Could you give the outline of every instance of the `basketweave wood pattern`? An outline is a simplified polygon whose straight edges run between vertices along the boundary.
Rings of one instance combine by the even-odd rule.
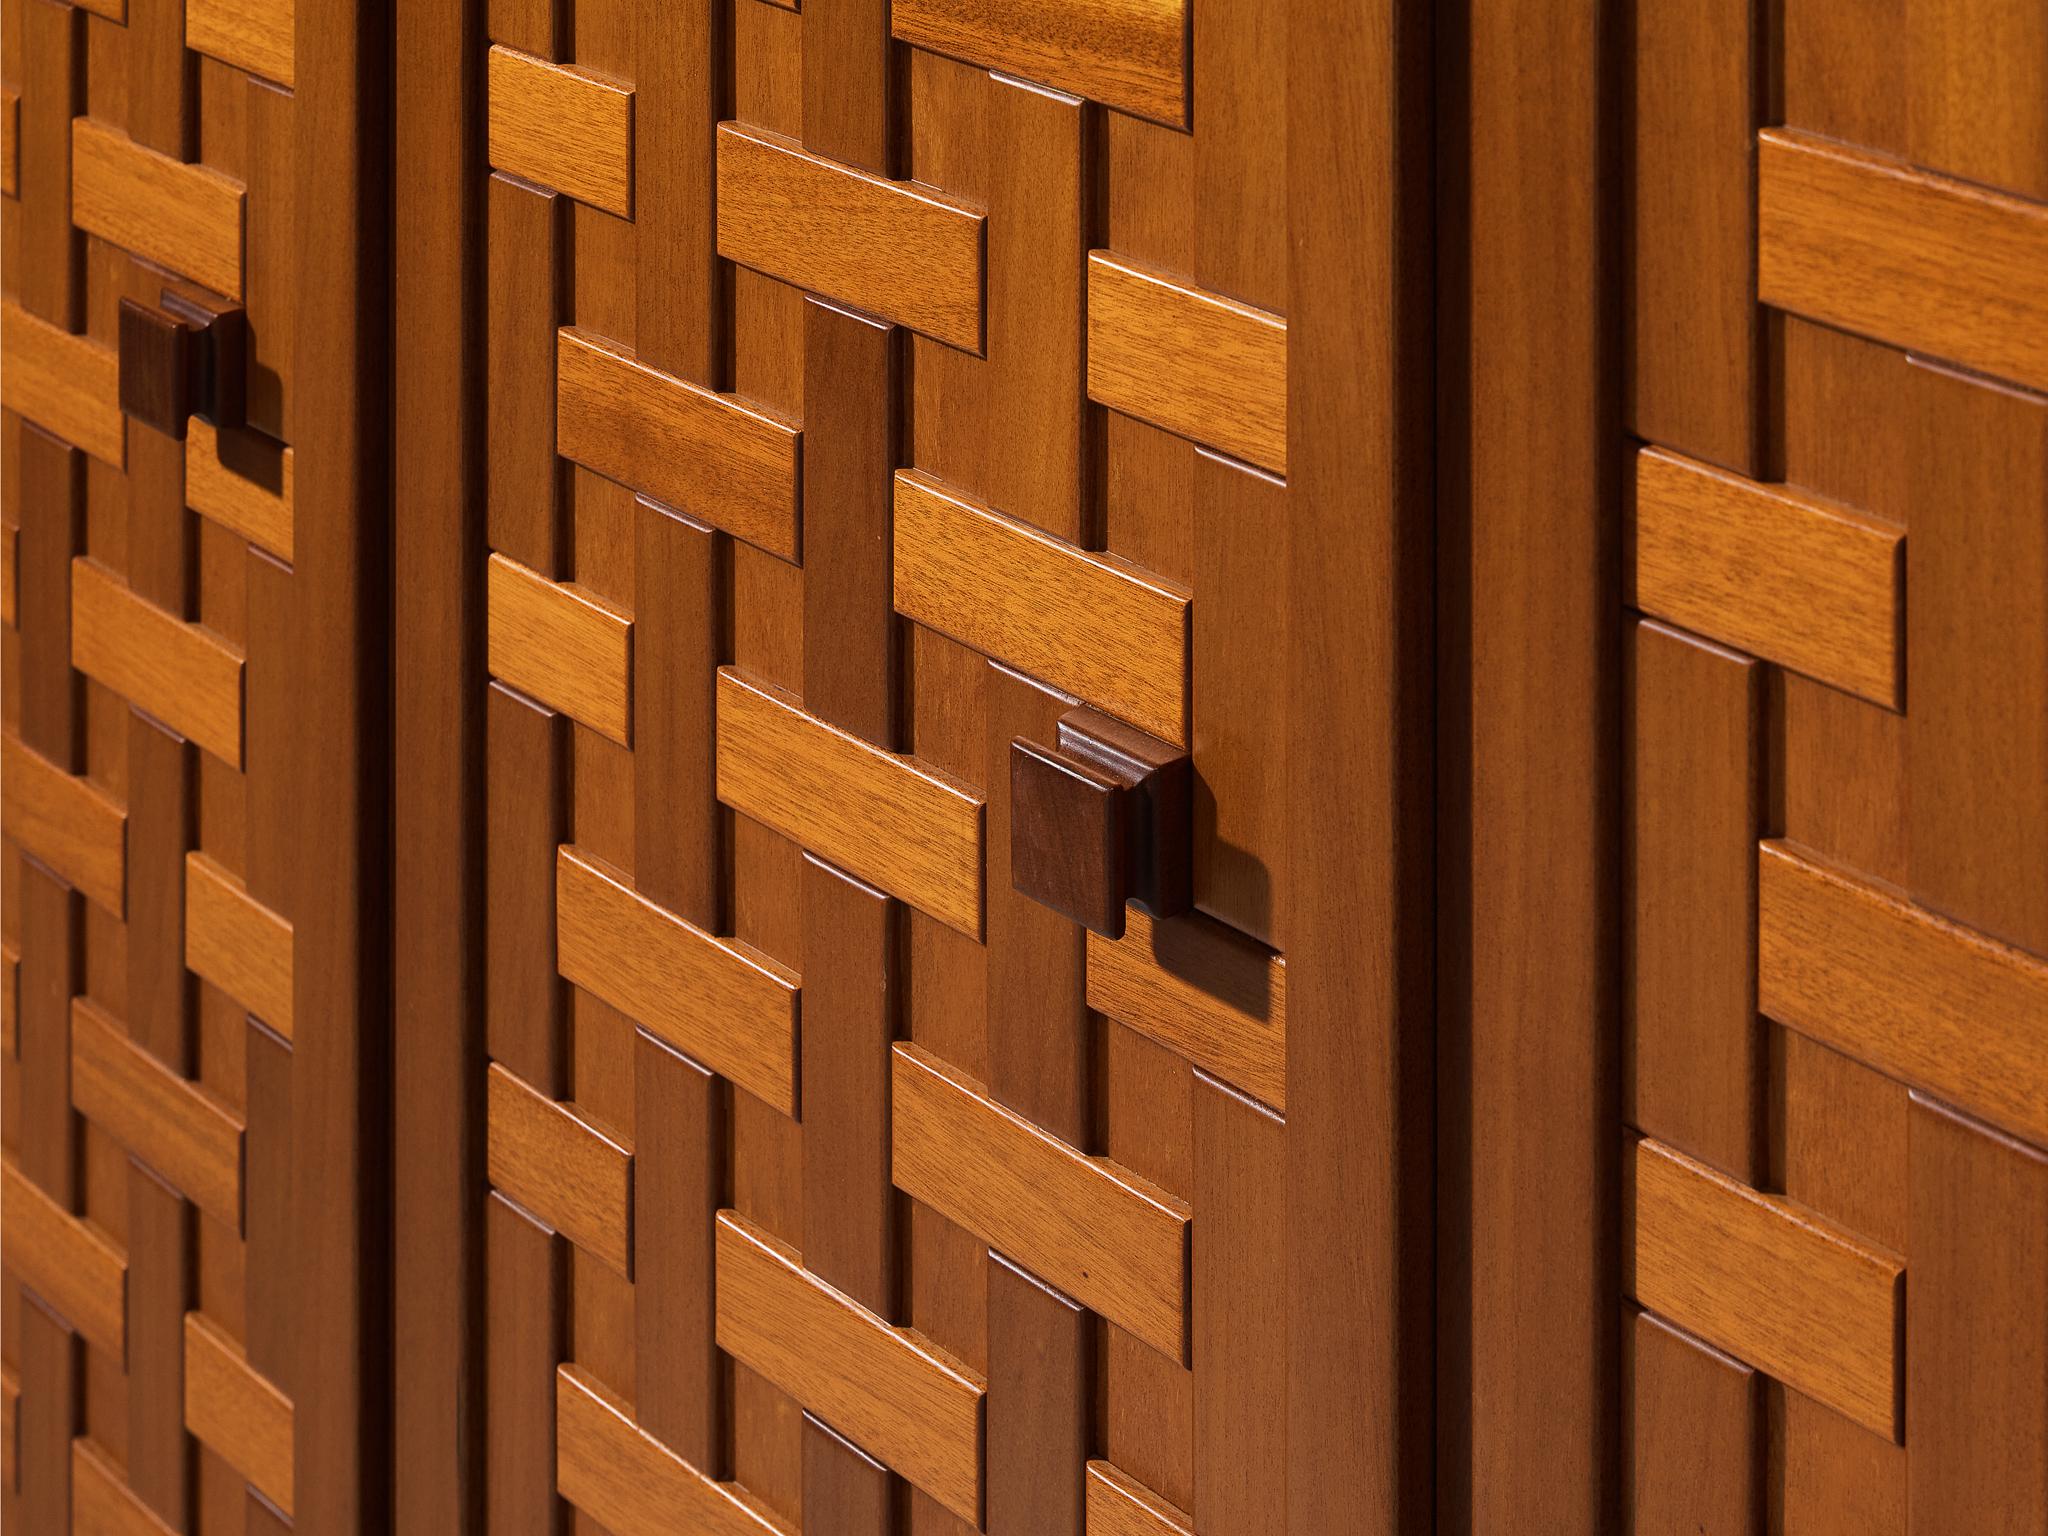
[[[306,807],[301,752],[310,706],[296,657],[306,578],[293,570],[293,348],[305,272],[294,235],[298,150],[292,7],[158,0],[89,5],[7,0],[3,15],[8,174],[0,215],[4,283],[6,622],[4,637],[4,932],[8,963],[4,1103],[4,1282],[0,1311],[8,1410],[0,1521],[24,1533],[265,1532],[291,1529],[295,1500],[294,1390],[308,1310],[294,1202],[294,913]],[[192,422],[185,442],[124,418],[119,404],[118,309],[124,297],[152,303],[172,284],[244,306],[250,340],[246,427]]]
[[[1627,542],[1624,1168],[1628,1466],[1635,1530],[1784,1528],[1903,1532],[2048,1529],[2048,705],[2048,138],[2041,100],[2045,13],[1959,1],[1914,7],[1895,47],[1869,48],[1862,9],[1828,0],[1788,0],[1769,30],[1752,7],[1643,9],[1633,41],[1634,177],[1629,193],[1632,526]]]

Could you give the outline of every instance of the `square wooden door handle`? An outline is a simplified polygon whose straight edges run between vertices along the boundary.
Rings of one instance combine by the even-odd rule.
[[[1191,906],[1192,768],[1186,752],[1091,709],[1077,708],[1060,718],[1056,747],[1015,738],[1011,750],[1010,860],[1013,888],[1110,939],[1122,938],[1126,900],[1134,900],[1158,918],[1176,915]]]
[[[186,420],[194,414],[218,427],[235,428],[244,425],[247,369],[246,316],[241,306],[194,291],[165,289],[157,306],[122,298],[119,321],[119,398],[123,412],[180,441],[186,436]]]

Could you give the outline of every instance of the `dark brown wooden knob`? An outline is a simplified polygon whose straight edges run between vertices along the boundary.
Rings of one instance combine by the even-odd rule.
[[[193,289],[165,289],[159,305],[123,298],[119,310],[119,390],[121,407],[127,415],[177,439],[184,439],[187,419],[194,414],[218,427],[233,428],[244,425],[247,364],[245,312],[240,306]]]
[[[1112,940],[1123,937],[1125,901],[1134,900],[1159,918],[1179,914],[1191,905],[1191,764],[1185,752],[1089,708],[1069,711],[1059,722],[1057,746],[1048,747],[1020,738],[1011,743],[1011,878],[1015,889]]]

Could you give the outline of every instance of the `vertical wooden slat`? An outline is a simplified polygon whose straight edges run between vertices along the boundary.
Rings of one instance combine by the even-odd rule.
[[[71,1531],[70,1440],[84,1428],[83,1343],[70,1327],[25,1292],[19,1307],[21,1394],[18,1410],[20,1509],[24,1529],[62,1533]]]
[[[245,882],[251,898],[287,919],[291,918],[291,876],[295,865],[297,802],[293,786],[293,734],[300,718],[292,683],[291,629],[294,582],[290,567],[252,546],[246,558],[247,654],[245,677]]]
[[[487,545],[554,580],[566,576],[565,465],[555,456],[555,384],[556,330],[565,308],[570,200],[496,174],[488,180],[488,286],[486,341],[487,416],[486,421]]]
[[[1085,1464],[1091,1438],[1090,1405],[1095,1326],[1087,1310],[991,1250],[988,1268],[988,1354],[990,1389],[987,1401],[985,1467],[986,1529],[991,1536],[1083,1536]]]
[[[495,1192],[486,1199],[486,1427],[487,1437],[486,1528],[497,1536],[554,1536],[566,1528],[566,1508],[556,1496],[555,1370],[565,1353],[567,1244]]]
[[[19,203],[21,226],[21,266],[14,279],[21,302],[32,314],[68,329],[76,329],[82,321],[84,290],[82,275],[84,237],[71,220],[71,122],[84,108],[85,69],[81,68],[86,29],[86,12],[59,0],[21,0]]]
[[[886,1536],[898,1529],[900,1497],[904,1484],[883,1465],[809,1413],[802,1415],[802,1461],[806,1508],[812,1520],[827,1519],[845,1536]]]
[[[127,1391],[129,1415],[125,1481],[144,1503],[175,1530],[189,1528],[192,1460],[184,1425],[184,1320],[187,1309],[197,1301],[194,1266],[196,1213],[180,1192],[163,1182],[140,1159],[130,1159],[128,1169],[127,1251],[128,1261]]]
[[[82,988],[82,898],[41,866],[25,858],[21,863],[19,903],[21,954],[17,1011],[18,1155],[22,1171],[63,1207],[76,1210],[81,1185],[79,1120],[71,1106],[69,1017],[71,997]]]
[[[290,1043],[253,1018],[248,1024],[245,1045],[246,1090],[245,1183],[246,1352],[252,1366],[290,1396],[295,1385],[298,1318],[293,1251],[293,1051]]]
[[[566,987],[559,977],[556,954],[555,893],[557,851],[569,831],[568,787],[570,723],[566,717],[494,682],[487,700],[486,883],[487,1048],[489,1055],[537,1090],[557,1098],[566,1090]]]
[[[1636,1313],[1627,1327],[1630,1530],[1640,1533],[1687,1531],[1700,1536],[1758,1536],[1764,1505],[1764,1463],[1761,1418],[1762,1379],[1753,1369],[1724,1355],[1649,1313]]]
[[[83,678],[71,667],[70,575],[72,558],[84,550],[84,454],[25,422],[20,426],[20,531],[16,573],[19,646],[18,710],[21,739],[60,767],[73,772],[83,766]]]

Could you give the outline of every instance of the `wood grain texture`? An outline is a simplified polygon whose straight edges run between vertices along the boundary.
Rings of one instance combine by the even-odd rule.
[[[2048,1015],[2048,964],[1940,919],[1780,843],[1766,842],[1759,849],[1759,1005],[1767,1015],[1846,1054],[2036,1141],[2048,1140],[2048,1066],[2040,1050],[2040,1021]]]
[[[1638,1312],[1624,1322],[1629,1390],[1625,1408],[1630,1455],[1627,1509],[1635,1532],[1687,1532],[1694,1536],[1752,1536],[1764,1485],[1763,1380],[1753,1369],[1696,1340],[1652,1313]]]
[[[126,1344],[127,1270],[125,1255],[95,1221],[66,1212],[9,1158],[0,1164],[0,1231],[4,1231],[5,1266],[25,1287],[34,1291],[86,1339],[118,1360],[123,1358]]]
[[[39,319],[10,298],[0,308],[0,350],[7,364],[0,378],[0,403],[95,457],[118,468],[125,464],[126,424],[118,403],[119,360],[116,351]]]
[[[1091,933],[1087,942],[1087,1006],[1155,1039],[1203,1069],[1280,1111],[1286,1108],[1286,963],[1284,958],[1199,913],[1160,921],[1137,907],[1129,907],[1124,938],[1114,942]]]
[[[72,1441],[70,1468],[72,1483],[72,1522],[69,1536],[176,1536],[174,1528],[158,1517],[128,1484],[121,1468],[98,1443],[82,1434]]]
[[[72,128],[72,215],[79,227],[233,299],[243,298],[245,185],[207,166],[185,163],[137,143],[115,126],[92,118],[78,118]]]
[[[253,433],[223,432],[196,416],[189,421],[185,447],[185,499],[190,509],[237,533],[288,564],[293,555],[293,450]]]
[[[12,942],[0,944],[0,1051],[11,1057],[18,1053],[18,1018],[20,983],[20,959],[18,950]]]
[[[2048,94],[2020,82],[2037,80],[2040,61],[2048,56],[2048,14],[2022,0],[1917,0],[1905,8],[1902,43],[1907,156],[1915,165],[2041,199],[2048,199]]]
[[[32,854],[85,897],[120,919],[126,912],[127,843],[125,811],[85,778],[66,773],[10,733],[0,740],[0,793],[7,835],[24,851]]]
[[[1184,589],[1114,556],[1085,551],[987,508],[918,471],[903,471],[895,476],[894,599],[897,612],[1029,673],[1177,745],[1188,740],[1190,598]]]
[[[1082,1470],[1089,1448],[1091,1386],[1096,1348],[1088,1309],[992,1250],[988,1256],[988,1365],[986,1503],[987,1536],[1035,1536],[1042,1532],[1081,1532],[1084,1520],[1085,1481]]]
[[[1629,594],[1643,611],[1892,708],[1903,705],[1906,535],[1904,530],[1781,487],[1767,486],[1649,447],[1636,457],[1636,520]]]
[[[556,1495],[559,1434],[556,1411],[558,1361],[568,1350],[569,1243],[494,1191],[486,1200],[483,1264],[485,1293],[481,1306],[486,1354],[483,1505],[491,1530],[504,1536],[558,1536],[567,1515]]]
[[[1624,1287],[1641,1305],[1877,1432],[1896,1439],[1900,1429],[1899,1346],[1904,1267],[1898,1259],[1830,1226],[1781,1197],[1761,1194],[1646,1138],[1629,1146],[1623,1195],[1633,1231],[1624,1230]]]
[[[897,1044],[892,1091],[892,1170],[895,1186],[977,1235],[1164,1355],[1183,1360],[1187,1352],[1187,1261],[1189,1220],[1186,1206],[1107,1158],[1089,1157],[985,1096],[977,1085],[919,1045]]]
[[[1278,474],[1287,472],[1287,327],[1285,318],[1201,289],[1101,249],[1088,253],[1088,394],[1095,401]]]
[[[20,96],[16,89],[0,89],[0,194],[11,198],[19,195]]]
[[[555,1396],[556,1477],[561,1496],[616,1536],[662,1536],[681,1527],[708,1536],[793,1536],[793,1528],[740,1486],[708,1478],[635,1423],[631,1406],[618,1399],[594,1375],[570,1363],[558,1367]]]
[[[208,1316],[194,1310],[185,1319],[184,1421],[186,1428],[288,1516],[292,1512],[295,1492],[294,1403],[251,1366],[240,1344]]]
[[[719,674],[717,779],[719,800],[972,938],[982,932],[983,798],[912,757],[884,751],[810,716],[787,694],[722,667]]]
[[[890,21],[895,37],[922,48],[1055,87],[1127,113],[1179,128],[1187,126],[1189,105],[1188,0],[1059,0],[1035,4],[1020,0],[903,0],[891,7]]]
[[[194,850],[185,860],[184,962],[188,968],[237,1001],[286,1040],[293,1037],[293,925],[252,897],[245,883],[208,856]]]
[[[733,1210],[719,1213],[717,1244],[717,1335],[719,1347],[781,1388],[954,1513],[978,1525],[982,1501],[984,1384],[914,1330],[892,1327],[804,1270],[799,1255]]]
[[[189,48],[289,88],[296,84],[294,27],[296,0],[185,0],[185,43]]]
[[[19,1493],[20,1383],[16,1372],[11,1366],[0,1370],[0,1496],[11,1496]]]
[[[562,456],[707,522],[787,561],[797,557],[800,430],[767,408],[666,374],[641,362],[623,345],[575,328],[563,328],[558,341],[555,431]]]
[[[491,167],[561,191],[580,202],[630,220],[634,213],[634,90],[595,72],[550,62],[498,44],[490,48],[488,63],[488,151]]]
[[[1188,1516],[1110,1462],[1092,1459],[1087,1465],[1086,1536],[1194,1536],[1195,1527]]]
[[[718,129],[717,232],[721,257],[906,327],[973,354],[983,350],[984,216],[915,183],[893,181],[814,154],[773,133],[726,121]]]
[[[1896,162],[1789,130],[1769,129],[1759,134],[1759,296],[1763,303],[2031,386],[2048,388],[2048,207],[1906,168]]]
[[[244,657],[203,625],[182,621],[132,591],[128,584],[94,560],[80,556],[72,564],[72,664],[234,769],[243,767]]]
[[[169,1182],[195,1205],[236,1233],[242,1232],[243,1127],[239,1119],[201,1086],[178,1074],[136,1042],[100,1007],[80,997],[72,1002],[72,1101],[76,1108]]]
[[[488,664],[491,674],[624,746],[632,744],[632,618],[577,583],[557,583],[499,554],[491,555],[488,567]]]
[[[494,1062],[488,1073],[487,1124],[487,1167],[490,1184],[587,1252],[593,1254],[630,1279],[632,1272],[632,1153],[596,1127],[573,1106],[546,1097]]]
[[[17,626],[17,599],[19,560],[19,528],[11,524],[0,527],[0,623],[12,628]]]
[[[745,944],[709,934],[640,895],[623,872],[575,848],[563,846],[557,860],[556,938],[561,976],[626,1013],[656,1035],[785,1114],[796,1115],[796,1055],[800,978],[785,966]]]

